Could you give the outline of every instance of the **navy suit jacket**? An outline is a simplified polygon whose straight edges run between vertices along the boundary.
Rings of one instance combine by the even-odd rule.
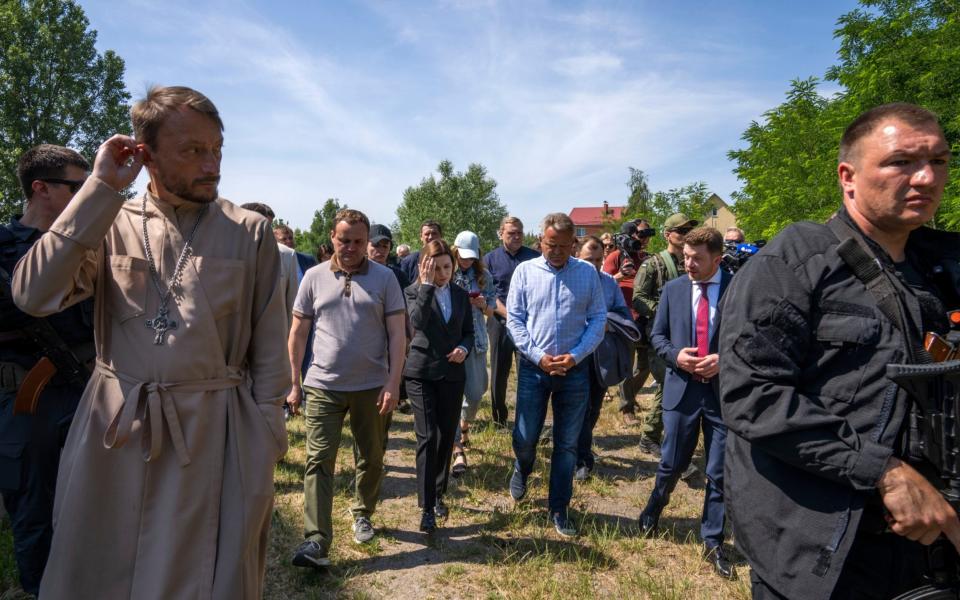
[[[300,252],[296,252],[297,259],[300,269],[304,274],[310,268],[318,264],[315,258],[307,254]]]
[[[674,410],[682,403],[687,390],[687,384],[691,379],[691,374],[679,368],[676,361],[681,348],[694,347],[691,297],[692,293],[691,280],[686,274],[667,282],[663,289],[651,332],[651,343],[658,356],[665,361],[668,367],[663,385],[663,409]],[[720,328],[720,305],[719,300],[709,347],[710,353],[716,353],[718,349],[717,334]],[[721,270],[720,295],[721,300],[732,276],[728,272]],[[710,380],[714,390],[713,407],[719,412],[719,397],[718,376]]]

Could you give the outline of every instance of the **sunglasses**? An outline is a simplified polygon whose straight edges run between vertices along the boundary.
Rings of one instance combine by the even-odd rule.
[[[604,248],[607,249],[611,249],[615,248],[615,245],[613,244],[604,244]]]
[[[43,178],[39,180],[48,183],[52,183],[67,185],[72,195],[76,193],[85,182],[85,180],[72,180],[56,178]]]
[[[674,228],[670,230],[671,232],[678,233],[682,235],[685,235],[694,229],[690,227],[682,227],[680,228]]]

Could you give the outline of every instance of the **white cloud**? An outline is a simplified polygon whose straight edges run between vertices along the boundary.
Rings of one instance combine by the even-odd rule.
[[[391,222],[404,189],[430,173],[442,158],[451,158],[458,170],[480,161],[499,183],[500,195],[511,211],[533,224],[547,208],[567,210],[577,204],[621,201],[626,195],[627,165],[658,175],[653,187],[664,188],[711,176],[729,183],[730,176],[718,177],[718,160],[747,123],[771,104],[733,78],[695,70],[726,50],[722,42],[710,41],[684,49],[685,60],[678,66],[674,47],[657,48],[638,8],[633,14],[594,10],[562,11],[545,4],[444,0],[433,6],[371,2],[364,28],[375,44],[343,49],[306,38],[295,24],[270,21],[271,11],[258,12],[242,4],[228,10],[172,3],[142,5],[140,23],[154,34],[150,43],[138,36],[136,56],[128,56],[128,83],[138,92],[144,73],[163,83],[182,83],[213,90],[227,126],[222,193],[236,201],[265,201],[294,225],[304,227],[325,198],[337,197],[381,222]]]
[[[568,57],[557,60],[554,64],[554,70],[563,75],[570,77],[582,77],[619,70],[623,63],[621,57],[602,51],[594,53]]]

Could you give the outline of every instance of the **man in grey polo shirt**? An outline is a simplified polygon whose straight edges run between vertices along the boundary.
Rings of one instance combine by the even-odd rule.
[[[333,258],[305,274],[293,310],[293,322],[288,343],[291,365],[292,388],[287,402],[295,413],[305,398],[307,460],[304,481],[304,542],[298,547],[293,558],[294,566],[313,567],[329,566],[328,552],[332,539],[333,478],[344,419],[348,411],[357,454],[355,502],[352,508],[354,539],[358,544],[370,541],[375,534],[370,519],[379,497],[386,435],[385,418],[396,406],[405,355],[405,306],[402,292],[391,269],[366,258],[370,226],[367,217],[357,210],[343,209],[336,214],[331,238],[334,249]],[[314,333],[313,358],[301,387],[299,367],[311,327]]]

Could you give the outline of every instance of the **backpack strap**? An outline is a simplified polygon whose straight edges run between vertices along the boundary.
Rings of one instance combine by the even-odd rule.
[[[666,249],[658,253],[663,263],[666,270],[667,277],[667,281],[677,278],[680,274],[672,254]]]

